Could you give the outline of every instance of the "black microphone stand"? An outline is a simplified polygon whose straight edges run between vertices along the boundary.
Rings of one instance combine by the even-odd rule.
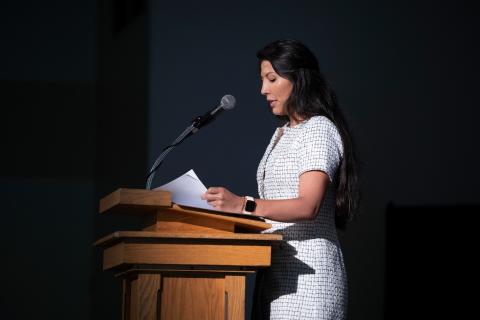
[[[169,153],[175,147],[180,144],[188,137],[193,134],[197,132],[201,126],[205,125],[207,122],[211,121],[211,114],[206,114],[203,116],[199,116],[193,120],[192,124],[185,129],[171,144],[163,149],[161,154],[158,156],[149,172],[148,177],[147,175],[146,189],[149,190],[151,189],[151,185],[156,171],[161,164]]]
[[[212,121],[212,120],[226,109],[232,109],[235,104],[235,98],[230,95],[226,95],[222,97],[220,105],[211,111],[208,112],[201,116],[196,117],[192,122],[190,126],[187,127],[178,138],[174,140],[172,144],[164,148],[154,163],[147,176],[146,189],[149,190],[151,189],[151,185],[156,171],[171,150],[176,146],[183,142],[186,138],[195,133],[202,127],[206,125]]]

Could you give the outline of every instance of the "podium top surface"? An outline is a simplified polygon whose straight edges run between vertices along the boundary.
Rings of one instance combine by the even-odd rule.
[[[195,228],[200,232],[218,230],[225,232],[241,233],[242,232],[257,232],[266,230],[271,228],[271,224],[265,222],[263,218],[259,216],[225,212],[182,206],[171,202],[171,193],[167,191],[157,190],[134,189],[120,188],[100,200],[99,212],[102,214],[129,214],[139,216],[149,216],[154,217],[151,223],[157,225],[149,227],[160,231],[160,229],[165,232],[176,230],[190,231]]]

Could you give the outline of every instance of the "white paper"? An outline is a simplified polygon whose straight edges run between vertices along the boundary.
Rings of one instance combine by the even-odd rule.
[[[204,194],[207,190],[204,184],[203,184],[195,173],[193,169],[179,177],[174,180],[155,189],[156,190],[161,190],[170,191],[172,194],[172,202],[181,205],[212,210],[216,210],[208,204],[206,200],[201,199],[202,194]]]

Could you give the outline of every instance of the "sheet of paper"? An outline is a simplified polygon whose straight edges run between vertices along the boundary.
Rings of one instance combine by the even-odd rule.
[[[170,191],[172,194],[172,201],[177,204],[182,205],[199,208],[218,211],[212,207],[208,204],[206,200],[201,199],[201,195],[208,190],[195,173],[193,169],[179,177],[174,180],[155,189],[160,190]]]

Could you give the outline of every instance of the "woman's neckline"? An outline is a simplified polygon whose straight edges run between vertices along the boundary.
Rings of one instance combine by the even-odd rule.
[[[301,127],[307,122],[312,118],[310,118],[308,119],[302,120],[297,122],[297,123],[292,126],[290,126],[290,121],[288,122],[283,126],[281,127],[287,130],[293,130]]]

